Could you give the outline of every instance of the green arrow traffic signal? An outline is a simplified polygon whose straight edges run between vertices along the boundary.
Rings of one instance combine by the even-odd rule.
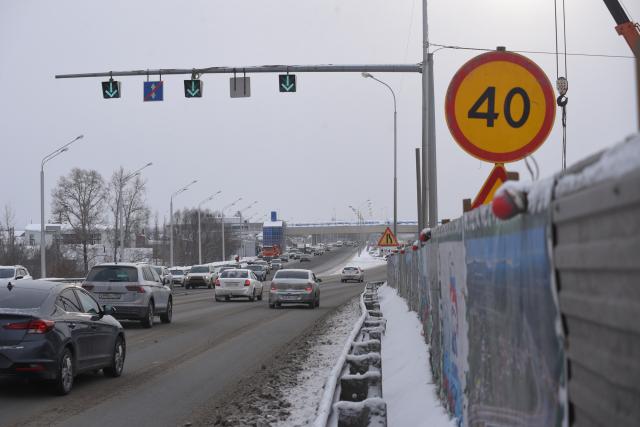
[[[194,97],[202,98],[202,81],[197,79],[193,79],[189,80],[184,80],[184,92],[186,98],[196,98]]]
[[[296,76],[291,74],[286,74],[284,75],[279,75],[279,92],[296,92]]]
[[[120,98],[120,82],[111,79],[105,82],[101,82],[103,98],[108,99]]]

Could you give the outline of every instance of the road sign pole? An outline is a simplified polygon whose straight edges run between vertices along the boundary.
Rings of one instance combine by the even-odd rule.
[[[428,157],[428,168],[429,174],[428,178],[429,186],[429,227],[435,227],[438,222],[437,177],[437,166],[436,143],[434,93],[433,54],[429,53],[428,57],[429,113],[428,122],[429,120],[428,145],[429,150]]]
[[[417,207],[418,229],[418,238],[420,232],[424,227],[422,221],[422,208],[421,195],[422,197],[421,190],[421,174],[420,153],[420,149],[415,147],[416,178],[417,199]]]
[[[427,0],[422,0],[423,48],[422,75],[422,112],[421,116],[422,124],[422,142],[421,146],[422,152],[422,180],[421,187],[422,193],[421,197],[422,201],[422,224],[429,224],[429,220],[428,216],[430,196],[428,176],[429,154],[428,140],[430,125],[429,120],[430,116],[429,111],[429,100],[431,95],[429,89],[429,68],[428,64],[429,52],[428,23]]]

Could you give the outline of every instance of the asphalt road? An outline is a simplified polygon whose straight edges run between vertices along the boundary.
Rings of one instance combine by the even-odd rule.
[[[41,384],[9,380],[0,380],[0,426],[51,425],[78,426],[181,426],[189,423],[195,414],[224,401],[226,395],[231,395],[238,382],[270,362],[286,344],[303,334],[318,321],[361,292],[362,284],[342,284],[335,277],[323,276],[343,264],[354,252],[354,248],[345,248],[316,258],[311,262],[302,264],[300,268],[310,268],[325,280],[321,285],[321,307],[313,310],[301,306],[269,310],[266,299],[252,303],[246,301],[214,302],[213,290],[201,289],[184,291],[180,287],[174,291],[175,304],[172,324],[165,325],[157,321],[152,329],[143,329],[135,323],[125,323],[127,343],[127,357],[123,377],[110,380],[101,374],[90,374],[77,377],[72,393],[64,397],[52,396],[49,390]],[[367,280],[384,279],[384,268],[369,272]],[[299,267],[298,262],[287,265],[292,268]],[[269,289],[265,285],[265,298]]]

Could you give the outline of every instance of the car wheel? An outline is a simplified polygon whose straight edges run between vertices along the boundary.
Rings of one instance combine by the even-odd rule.
[[[316,307],[319,308],[320,306],[320,298],[318,297],[315,304],[316,304]]]
[[[172,319],[172,300],[170,297],[169,299],[165,313],[161,314],[160,318],[163,324],[164,323],[171,323]]]
[[[263,289],[261,289],[260,293],[258,295],[257,299],[260,301],[264,300],[263,299]]]
[[[308,304],[308,305],[310,309],[314,309],[316,305],[315,299],[314,301],[313,301],[309,303]]]
[[[253,302],[254,300],[255,302],[256,297],[255,288],[254,288],[251,296],[249,297],[249,301]]]
[[[154,306],[153,301],[150,301],[148,306],[147,313],[147,314],[144,319],[141,320],[142,326],[145,328],[152,328],[153,326],[155,313],[154,312]]]
[[[210,289],[212,289],[212,285],[210,284],[208,284],[207,288]]]
[[[269,308],[271,309],[275,309],[275,303],[269,303]]]
[[[120,377],[123,371],[126,354],[126,346],[125,342],[123,338],[119,336],[116,341],[112,358],[112,362],[111,366],[104,368],[103,371],[105,375],[113,378]]]
[[[61,357],[58,366],[57,376],[54,383],[55,392],[59,395],[67,395],[71,390],[73,386],[74,376],[74,365],[73,356],[69,348],[66,348]]]

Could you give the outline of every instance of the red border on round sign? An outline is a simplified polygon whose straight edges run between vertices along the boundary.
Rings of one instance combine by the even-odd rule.
[[[475,157],[488,162],[499,163],[518,161],[532,153],[545,141],[551,131],[555,117],[555,95],[551,84],[548,78],[539,66],[524,56],[511,52],[496,51],[485,53],[473,58],[466,63],[457,71],[448,87],[445,100],[445,117],[449,128],[454,138],[465,151]],[[505,61],[520,65],[532,74],[541,87],[546,102],[545,115],[541,128],[531,141],[520,148],[511,152],[499,153],[490,152],[477,147],[463,134],[455,118],[455,99],[459,88],[463,80],[474,70],[479,66],[496,61]]]

